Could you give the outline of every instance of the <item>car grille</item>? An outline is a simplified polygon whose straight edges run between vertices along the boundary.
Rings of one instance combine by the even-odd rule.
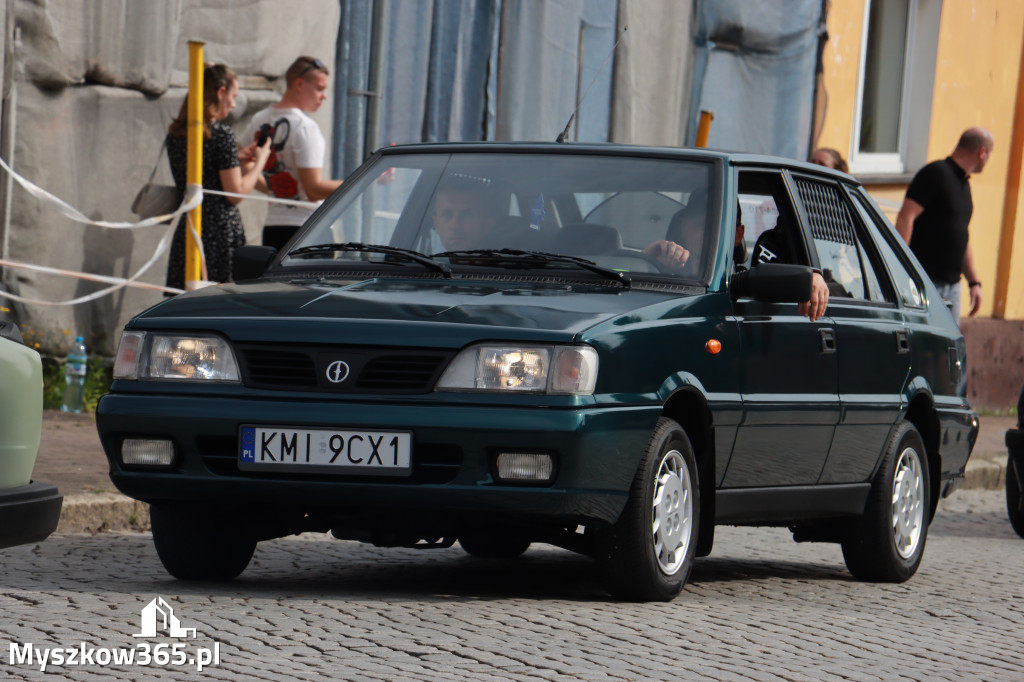
[[[453,355],[452,351],[435,351],[416,349],[374,348],[322,345],[296,346],[292,344],[235,344],[244,383],[248,387],[272,390],[322,391],[335,393],[374,394],[413,394],[430,392],[445,367]],[[340,381],[332,382],[331,364],[345,362],[347,376]]]

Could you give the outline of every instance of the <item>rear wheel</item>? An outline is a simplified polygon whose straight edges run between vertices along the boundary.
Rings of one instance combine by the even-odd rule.
[[[166,570],[173,576],[181,580],[208,580],[221,581],[233,579],[245,570],[253,555],[257,542],[254,536],[245,529],[226,521],[223,516],[223,512],[212,508],[160,503],[150,505],[150,516],[153,539],[157,553]]]
[[[1007,461],[1005,491],[1008,517],[1014,530],[1019,536],[1024,537],[1024,507],[1022,507],[1021,488],[1021,481],[1024,476],[1024,467],[1013,456],[1009,456]]]
[[[880,469],[876,475],[863,516],[851,525],[842,542],[843,555],[849,571],[860,580],[876,582],[902,582],[914,575],[922,559],[929,525],[930,491],[927,457],[923,442],[916,428],[908,422],[900,422],[889,439]]]
[[[608,589],[614,597],[634,601],[669,601],[677,595],[685,584],[692,568],[699,524],[700,500],[696,463],[688,437],[679,424],[663,417],[656,427],[633,483],[626,507],[616,523],[599,534],[597,540],[598,557]]]

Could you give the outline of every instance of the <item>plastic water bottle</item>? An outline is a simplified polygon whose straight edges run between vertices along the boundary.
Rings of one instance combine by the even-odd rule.
[[[65,412],[81,413],[83,403],[83,391],[87,369],[87,351],[81,336],[77,336],[68,353],[65,364],[65,373],[66,385],[61,410]]]
[[[536,199],[530,211],[530,228],[534,230],[540,230],[540,227],[545,217],[544,200],[544,196],[541,192]]]

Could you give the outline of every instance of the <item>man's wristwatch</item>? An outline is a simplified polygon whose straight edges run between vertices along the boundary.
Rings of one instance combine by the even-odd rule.
[[[979,281],[969,281],[968,284],[969,288],[973,288],[975,286],[981,287],[981,282]]]

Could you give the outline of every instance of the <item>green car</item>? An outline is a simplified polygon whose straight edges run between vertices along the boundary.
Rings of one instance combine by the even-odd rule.
[[[32,480],[32,474],[40,444],[43,403],[43,384],[41,359],[37,352],[25,346],[19,329],[12,323],[0,320],[0,549],[45,540],[56,528],[59,520],[63,499],[54,485]]]
[[[916,573],[938,500],[959,485],[977,433],[977,419],[965,397],[964,341],[946,306],[883,215],[854,178],[821,167],[779,158],[710,151],[553,143],[466,143],[395,146],[377,152],[328,199],[280,252],[250,245],[235,252],[235,283],[201,289],[155,305],[128,322],[120,342],[111,391],[98,402],[97,424],[116,488],[150,504],[154,544],[167,571],[181,579],[231,579],[245,569],[258,541],[311,530],[385,546],[448,547],[457,541],[471,556],[515,558],[536,541],[591,555],[613,596],[633,600],[670,600],[685,586],[695,558],[710,554],[717,524],[788,526],[798,541],[840,542],[850,572],[867,581],[904,581]]]

